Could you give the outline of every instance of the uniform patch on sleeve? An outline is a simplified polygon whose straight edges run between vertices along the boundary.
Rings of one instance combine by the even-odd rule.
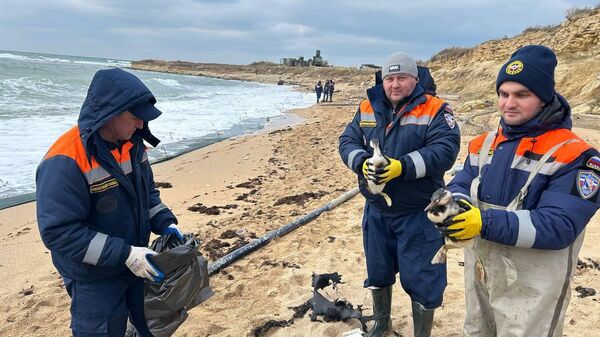
[[[600,178],[595,172],[588,170],[580,170],[577,175],[576,186],[580,196],[586,200],[592,198],[598,191],[600,183]]]
[[[452,108],[448,105],[446,104],[444,108],[444,110],[451,114],[455,113],[454,112]]]
[[[592,156],[594,157],[589,158],[587,162],[586,161],[586,166],[593,169],[597,171],[600,171],[600,157],[596,156]]]
[[[450,129],[454,129],[456,125],[456,122],[454,116],[450,113],[444,113],[444,117],[446,122]]]

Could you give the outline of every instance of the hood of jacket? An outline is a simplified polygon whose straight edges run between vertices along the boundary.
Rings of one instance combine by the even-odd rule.
[[[572,129],[571,110],[570,106],[564,97],[557,93],[555,93],[551,102],[544,106],[540,112],[530,120],[522,125],[514,126],[507,126],[502,117],[500,121],[503,135],[510,139],[526,137],[535,137],[548,131],[548,130],[561,129]]]
[[[156,103],[155,97],[145,85],[134,75],[119,68],[97,70],[88,89],[87,95],[80,111],[78,122],[78,126],[82,140],[82,142],[87,149],[94,134],[113,117],[123,112],[128,110],[132,107],[145,102]],[[143,129],[135,131],[134,138],[154,138],[149,131],[147,122],[145,122]]]

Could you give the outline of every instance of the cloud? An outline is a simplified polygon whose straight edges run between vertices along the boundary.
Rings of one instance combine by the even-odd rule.
[[[454,46],[471,47],[490,39],[516,35],[528,27],[561,23],[568,8],[597,5],[594,1],[535,0],[531,1],[517,0],[511,2],[495,0],[486,1],[472,0],[444,1],[440,0],[412,1],[301,0],[175,0],[171,1],[151,0],[33,0],[26,2],[15,0],[3,0],[3,9],[0,13],[1,49],[132,59],[159,58],[207,62],[248,63],[258,60],[279,61],[281,57],[312,56],[317,48],[331,64],[344,65],[381,62],[389,53],[402,50],[424,61],[445,47]]]

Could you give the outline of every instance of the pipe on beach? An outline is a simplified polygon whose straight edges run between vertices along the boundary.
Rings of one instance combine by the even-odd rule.
[[[359,191],[358,187],[355,187],[335,199],[316,209],[304,215],[297,218],[291,222],[275,230],[270,231],[261,237],[257,238],[245,245],[222,257],[213,263],[209,265],[208,270],[210,276],[215,274],[235,261],[243,257],[265,245],[274,238],[280,237],[286,234],[319,216],[322,212],[331,210],[356,195]]]

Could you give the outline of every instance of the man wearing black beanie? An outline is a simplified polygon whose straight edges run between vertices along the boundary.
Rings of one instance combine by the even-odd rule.
[[[569,103],[555,91],[554,71],[558,61],[554,52],[545,46],[531,45],[518,49],[500,69],[496,83],[501,120],[499,129],[476,137],[469,145],[469,154],[463,168],[448,185],[455,198],[463,200],[467,210],[445,222],[447,235],[459,239],[474,239],[473,248],[465,249],[465,280],[466,316],[464,335],[470,337],[510,336],[547,337],[562,337],[564,316],[570,300],[571,279],[576,268],[586,226],[599,207],[600,163],[599,152],[573,133]]]

